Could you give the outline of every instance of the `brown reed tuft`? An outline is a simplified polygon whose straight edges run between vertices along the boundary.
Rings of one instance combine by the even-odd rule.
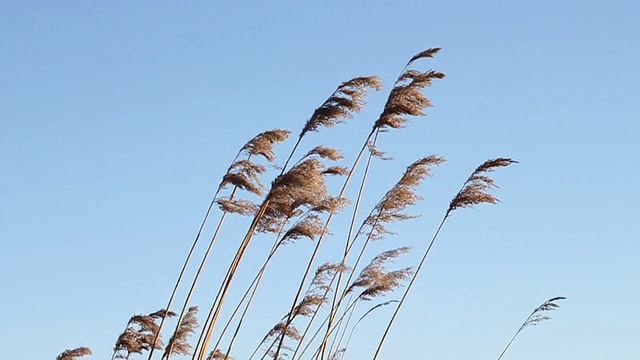
[[[68,349],[63,352],[56,357],[56,360],[74,360],[77,358],[92,354],[91,350],[89,348],[85,347],[79,347],[72,349]]]
[[[420,71],[409,68],[416,60],[429,57],[433,57],[439,50],[439,48],[432,48],[424,51],[412,57],[399,77],[391,91],[383,110],[379,118],[374,125],[374,129],[395,128],[402,128],[407,121],[409,121],[408,116],[419,116],[424,115],[424,108],[432,106],[428,98],[422,94],[421,90],[425,87],[430,86],[434,79],[441,79],[446,76],[442,73],[434,70]]]
[[[191,346],[188,341],[188,337],[192,335],[198,326],[198,322],[196,316],[198,310],[198,306],[191,306],[188,310],[184,317],[181,320],[177,329],[170,339],[165,349],[162,359],[169,359],[174,354],[180,354],[187,355],[191,354]]]
[[[325,232],[324,223],[318,215],[313,213],[308,213],[288,230],[284,234],[279,242],[279,245],[287,244],[297,240],[303,237],[306,237],[312,240]]]
[[[373,297],[379,296],[392,291],[399,286],[401,281],[407,279],[411,276],[412,272],[410,268],[405,268],[397,270],[389,271],[385,268],[385,263],[390,262],[399,256],[408,252],[411,249],[408,247],[401,247],[385,251],[373,258],[368,265],[366,265],[354,282],[346,289],[349,294],[357,288],[364,288],[358,296],[358,299],[370,301]]]
[[[224,353],[220,350],[218,349],[214,349],[216,350],[212,350],[206,358],[206,360],[218,360],[233,359],[233,358]]]
[[[273,143],[285,141],[291,131],[284,129],[275,129],[273,130],[266,131],[257,135],[244,145],[241,149],[249,155],[261,155],[269,161],[273,161],[275,159],[275,155],[273,151]]]
[[[268,196],[269,202],[264,214],[259,220],[257,230],[259,232],[278,232],[283,223],[293,217],[300,215],[304,209],[312,209],[324,205],[323,200],[327,198],[327,191],[324,179],[327,169],[318,159],[311,157],[305,159],[293,166],[290,170],[279,176],[273,181],[271,189]]]
[[[400,179],[385,195],[378,203],[374,209],[365,220],[364,224],[370,227],[368,238],[374,240],[381,239],[384,234],[392,233],[386,229],[385,224],[397,220],[406,220],[416,216],[401,212],[408,206],[414,205],[421,197],[415,193],[415,187],[426,177],[430,175],[430,167],[439,165],[446,160],[442,157],[434,155],[430,155],[419,159],[407,167],[405,172]]]
[[[162,342],[160,341],[159,326],[156,322],[164,317],[171,317],[176,316],[176,312],[168,311],[162,309],[155,312],[145,315],[140,314],[132,316],[129,321],[126,329],[119,335],[114,348],[114,358],[128,359],[131,353],[136,353],[140,354],[144,351],[148,351],[152,349],[158,349],[162,347]]]
[[[481,203],[486,203],[495,204],[498,200],[491,194],[487,192],[488,189],[498,187],[492,179],[484,174],[494,171],[497,167],[505,167],[518,162],[509,158],[497,158],[493,159],[489,159],[479,166],[475,170],[464,183],[463,187],[451,201],[447,214],[458,208],[470,208]]]
[[[365,76],[354,78],[342,83],[334,92],[320,107],[316,109],[303,128],[299,136],[302,137],[309,131],[317,131],[319,127],[330,127],[343,122],[343,119],[351,117],[353,113],[358,113],[365,103],[365,99],[368,89],[380,90],[382,86],[377,76]]]
[[[343,157],[339,150],[331,147],[321,146],[316,146],[307,153],[303,158],[307,158],[316,155],[322,158],[330,159],[334,161],[342,159]]]

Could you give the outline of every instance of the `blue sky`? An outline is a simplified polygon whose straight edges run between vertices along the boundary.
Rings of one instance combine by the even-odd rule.
[[[472,169],[489,157],[509,156],[521,163],[495,173],[501,204],[456,212],[443,231],[384,348],[382,359],[463,358],[494,359],[529,312],[549,297],[567,296],[551,321],[525,331],[504,359],[637,359],[640,355],[637,324],[640,319],[640,247],[638,243],[639,111],[640,78],[637,15],[640,9],[633,1],[437,2],[399,1],[253,2],[47,2],[29,1],[0,3],[0,240],[0,277],[4,289],[0,304],[5,313],[0,335],[6,342],[5,358],[49,359],[68,347],[89,346],[97,359],[106,357],[131,314],[151,312],[163,306],[215,188],[240,145],[262,130],[285,127],[296,134],[310,114],[343,81],[358,75],[378,74],[386,88],[372,95],[362,114],[348,123],[310,136],[306,146],[321,143],[341,147],[349,164],[377,115],[396,76],[412,55],[429,47],[443,47],[437,58],[417,64],[448,74],[424,92],[436,106],[404,128],[383,134],[379,146],[395,160],[374,163],[369,182],[368,208],[395,182],[406,165],[419,156],[436,153],[448,159],[419,190],[425,200],[411,210],[424,216],[397,227],[398,235],[380,248],[409,244],[415,248],[407,261],[415,261],[456,191]],[[238,346],[237,360],[284,314],[290,276],[311,244],[286,249],[266,283],[244,343]],[[207,309],[220,272],[233,245],[234,230],[245,220],[233,220],[216,252],[193,303]],[[359,330],[349,349],[349,358],[367,358],[391,312],[385,308]],[[259,261],[260,244],[246,261],[247,271]],[[292,144],[279,145],[280,161]],[[333,236],[339,240],[339,219]]]

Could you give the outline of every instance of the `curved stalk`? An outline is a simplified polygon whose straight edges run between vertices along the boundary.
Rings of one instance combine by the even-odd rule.
[[[376,351],[372,360],[376,360],[378,356],[383,344],[394,321],[408,294],[416,279],[436,240],[444,224],[450,213],[450,211],[447,211],[430,242],[428,247],[423,256],[403,295],[390,320],[377,347]]]
[[[293,319],[293,312],[296,305],[302,292],[304,285],[312,267],[321,244],[324,237],[324,233],[317,241],[304,273],[288,315],[287,320],[285,323],[279,343],[276,349],[276,352],[274,358],[277,359],[281,348],[283,344],[287,328],[291,323]],[[376,128],[373,128],[367,137],[352,166],[346,178],[338,197],[342,197],[357,166],[367,146],[369,141],[373,135]],[[327,228],[334,214],[329,214],[325,224],[325,229]]]

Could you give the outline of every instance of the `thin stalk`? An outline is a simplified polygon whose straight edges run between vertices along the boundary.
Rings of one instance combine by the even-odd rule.
[[[209,340],[218,317],[223,303],[241,259],[245,252],[258,224],[259,219],[264,215],[270,200],[269,196],[267,195],[260,208],[260,209],[254,218],[237,251],[232,262],[229,267],[225,278],[218,291],[212,307],[207,318],[208,325],[205,332],[204,330],[201,334],[205,334],[201,342],[201,346],[200,351],[197,357],[200,360],[204,358]],[[193,357],[195,360],[195,351]]]
[[[185,272],[204,228],[207,222],[216,199],[219,193],[223,189],[219,185],[206,211],[205,215],[196,235],[191,247],[186,258],[177,280],[175,284],[165,309],[165,313],[162,317],[153,344],[157,343],[161,335],[161,331],[167,316]],[[154,352],[154,347],[152,347],[148,356],[148,360],[151,360]],[[235,162],[242,152],[240,150],[234,158],[232,162]],[[180,319],[184,316],[181,312]]]
[[[436,240],[449,215],[452,210],[448,210],[442,220],[431,240],[421,260],[404,293],[389,322],[379,343],[373,358],[372,360],[377,359],[383,344],[394,321],[408,294],[416,279]]]
[[[283,344],[287,328],[291,323],[293,319],[293,312],[301,294],[305,283],[321,244],[324,237],[323,233],[319,238],[306,268],[290,310],[287,320],[285,323],[279,343],[276,349],[276,352],[274,358],[277,359],[281,348]],[[338,196],[338,197],[342,197],[357,166],[367,146],[369,141],[373,135],[376,128],[373,128],[367,137],[352,166],[346,178],[343,186]],[[328,217],[325,224],[325,230],[333,217],[333,213],[332,212]]]
[[[341,324],[343,320],[347,313],[354,311],[356,306],[358,302],[358,299],[356,299],[350,303],[349,304],[346,308],[342,315],[336,320],[336,324]],[[319,358],[321,350],[319,346],[315,351],[312,356],[312,358]],[[336,330],[336,326],[335,325],[330,329],[330,334],[332,333]],[[319,328],[312,338],[312,340],[319,334],[320,330]],[[310,344],[311,343],[309,343],[301,354],[301,357],[308,348]],[[321,327],[326,323],[328,318],[326,319],[325,319],[321,325]]]
[[[350,250],[350,240],[352,236],[356,221],[359,208],[360,201],[363,195],[364,188],[373,157],[373,153],[370,152],[368,158],[364,173],[357,196],[356,205],[351,219],[348,233],[346,238],[345,247],[341,264],[342,266],[346,265],[346,260]],[[324,358],[324,350],[328,338],[328,334],[337,311],[336,306],[337,299],[343,275],[343,271],[338,274],[338,280],[336,284],[336,289],[334,294],[327,324],[327,332],[322,344],[322,355]],[[379,133],[379,127],[375,133],[373,143],[376,144]]]
[[[556,296],[546,301],[531,312],[531,313],[522,324],[515,333],[509,342],[498,357],[498,360],[500,360],[509,348],[515,339],[519,334],[523,330],[527,327],[541,322],[550,319],[550,317],[541,315],[542,312],[553,310],[559,306],[554,301],[567,299],[563,296]]]
[[[523,330],[524,326],[524,325],[518,329],[506,346],[500,354],[498,358],[496,359],[498,360],[502,359],[503,356],[509,348],[513,342],[522,330]],[[533,316],[533,313],[532,314]]]
[[[227,211],[224,211],[220,219],[203,257],[188,293],[185,300],[176,324],[176,328],[174,330],[174,334],[178,331],[182,320],[192,296],[202,271],[209,256],[211,250],[217,238],[228,213]],[[173,348],[175,343],[173,341],[169,346],[166,359],[169,360],[171,356]],[[238,187],[236,185],[230,195],[230,199],[234,197],[237,191]]]
[[[201,345],[199,353],[194,350],[194,355],[191,359],[196,360],[196,353],[198,353],[198,359],[202,360],[206,353],[206,348],[210,338],[225,297],[240,261],[257,227],[259,221],[264,214],[268,206],[270,200],[269,195],[267,195],[251,224],[240,245],[217,294],[199,338],[196,347]],[[301,134],[290,152],[287,162],[282,168],[280,175],[285,173],[287,164],[299,146],[303,136]]]
[[[198,230],[198,231],[182,267],[169,299],[165,308],[165,313],[162,317],[159,326],[158,331],[154,339],[154,344],[157,343],[169,311],[182,280],[187,267],[192,257],[197,244],[201,235],[203,229],[207,221],[214,204],[217,196],[221,188],[218,188],[211,201],[207,209],[203,220]],[[154,349],[153,346],[149,352],[148,360],[152,360]]]
[[[263,264],[256,277],[257,281],[254,281],[245,294],[239,303],[237,308],[240,306],[247,294],[253,285],[253,290],[251,291],[251,295],[241,315],[233,335],[228,346],[224,360],[227,360],[232,349],[244,319],[251,305],[259,287],[264,274],[271,260],[279,246],[279,244],[283,230],[288,220],[283,223],[270,252],[267,258]],[[236,311],[235,310],[228,322],[230,322],[235,315]],[[221,340],[222,335],[220,337]]]

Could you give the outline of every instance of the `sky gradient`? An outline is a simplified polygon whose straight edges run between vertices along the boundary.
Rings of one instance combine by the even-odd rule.
[[[410,56],[429,47],[442,47],[437,57],[415,65],[447,73],[424,92],[435,106],[404,128],[383,133],[378,146],[395,159],[373,164],[368,184],[371,193],[362,208],[370,209],[415,158],[435,153],[448,158],[419,189],[425,200],[410,211],[423,216],[397,227],[398,235],[379,248],[411,244],[416,252],[406,259],[414,263],[467,174],[486,159],[505,155],[521,163],[495,173],[501,204],[456,212],[445,227],[385,346],[381,359],[494,359],[531,310],[552,296],[567,296],[550,321],[523,332],[504,359],[639,359],[640,281],[638,202],[640,89],[638,3],[631,1],[439,2],[393,1],[258,2],[127,2],[123,1],[7,2],[0,3],[0,187],[0,279],[4,289],[0,304],[5,313],[0,335],[10,345],[3,352],[6,359],[46,359],[74,346],[90,346],[96,359],[106,358],[131,314],[152,312],[164,306],[215,188],[241,145],[263,129],[287,128],[296,136],[307,118],[341,82],[358,75],[378,75],[386,87],[371,96],[362,114],[348,123],[310,135],[307,146],[318,143],[341,147],[348,165],[380,111],[393,82]],[[266,282],[245,337],[258,339],[285,313],[290,300],[278,301],[290,273],[302,265],[296,255],[310,250],[310,243],[284,250]],[[384,308],[355,333],[347,358],[367,359],[391,311]],[[231,239],[216,248],[207,274],[193,302],[205,311],[235,242]],[[236,359],[244,359],[256,342],[238,344]],[[233,226],[246,226],[245,220],[233,220],[224,237],[234,236]],[[279,162],[293,143],[278,145]],[[259,254],[246,259],[247,269],[261,260]]]

